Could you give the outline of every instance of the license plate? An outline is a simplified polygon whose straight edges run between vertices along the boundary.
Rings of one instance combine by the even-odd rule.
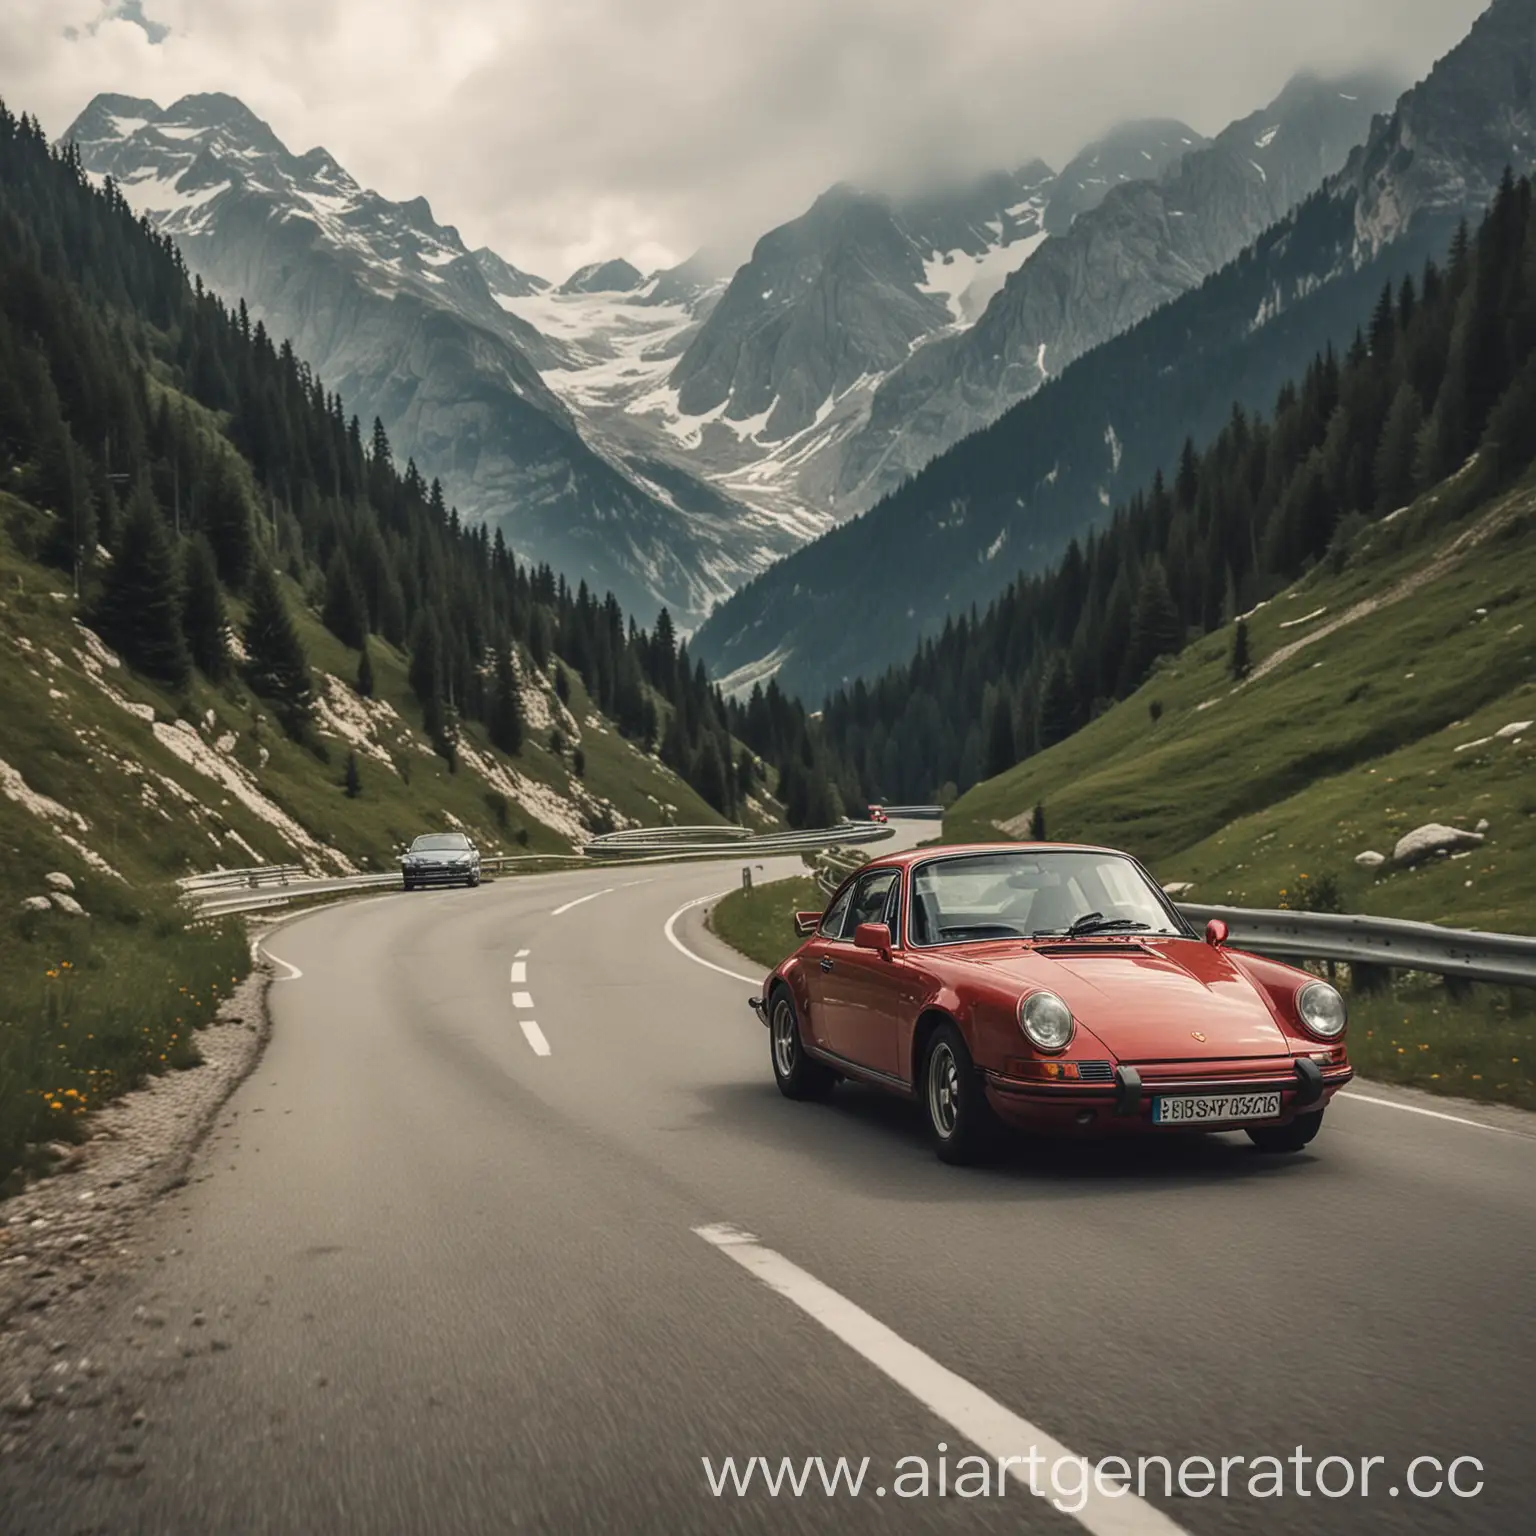
[[[1277,1092],[1263,1093],[1162,1097],[1154,1097],[1151,1119],[1157,1124],[1200,1124],[1277,1118],[1281,1111],[1281,1095]]]

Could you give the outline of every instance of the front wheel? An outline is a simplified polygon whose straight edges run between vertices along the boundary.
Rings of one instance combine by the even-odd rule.
[[[1323,1120],[1323,1110],[1299,1115],[1288,1125],[1247,1127],[1247,1135],[1260,1152],[1268,1154],[1285,1154],[1300,1151],[1317,1136]]]
[[[470,876],[467,882],[469,888],[475,888],[479,886],[481,878],[478,872]]]
[[[995,1129],[995,1118],[986,1099],[981,1076],[975,1067],[959,1030],[945,1023],[931,1037],[924,1060],[920,1096],[935,1152],[946,1163],[962,1165],[978,1162],[986,1153]]]
[[[802,1042],[797,1011],[789,991],[782,987],[774,996],[771,1006],[769,1030],[771,1059],[776,1082],[783,1095],[794,1100],[822,1100],[830,1094],[837,1081],[836,1073],[807,1055]]]

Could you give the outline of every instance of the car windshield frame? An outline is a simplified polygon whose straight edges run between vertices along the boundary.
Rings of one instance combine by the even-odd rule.
[[[1131,855],[1113,849],[1056,847],[1048,849],[1021,848],[980,849],[962,853],[943,854],[914,863],[909,869],[905,919],[906,944],[916,952],[973,944],[1006,942],[1021,943],[1116,938],[1197,938],[1195,931],[1143,865]],[[923,872],[941,864],[959,864],[971,861],[1004,859],[1010,857],[1043,859],[1074,858],[1121,861],[1144,885],[1170,926],[1171,932],[1119,926],[1069,935],[1060,927],[1052,931],[1022,932],[1015,935],[986,935],[970,938],[941,938],[925,943],[917,938],[914,927],[918,904],[916,883]]]
[[[461,833],[446,833],[444,834],[424,834],[413,840],[409,852],[414,853],[433,853],[450,852],[467,853],[473,850],[466,835]]]

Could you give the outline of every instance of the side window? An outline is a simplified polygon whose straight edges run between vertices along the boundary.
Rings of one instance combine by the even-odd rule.
[[[833,939],[841,937],[843,923],[856,884],[850,882],[838,896],[824,914],[817,933],[820,937]]]
[[[893,870],[881,870],[863,877],[856,885],[842,936],[851,939],[858,926],[867,923],[883,923],[887,921],[888,904],[892,891],[898,880],[898,872]]]

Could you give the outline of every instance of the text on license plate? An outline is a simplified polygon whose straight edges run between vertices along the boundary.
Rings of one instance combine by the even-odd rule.
[[[1243,1094],[1157,1097],[1153,1099],[1152,1120],[1159,1124],[1194,1124],[1275,1118],[1280,1115],[1281,1097],[1279,1092]]]

